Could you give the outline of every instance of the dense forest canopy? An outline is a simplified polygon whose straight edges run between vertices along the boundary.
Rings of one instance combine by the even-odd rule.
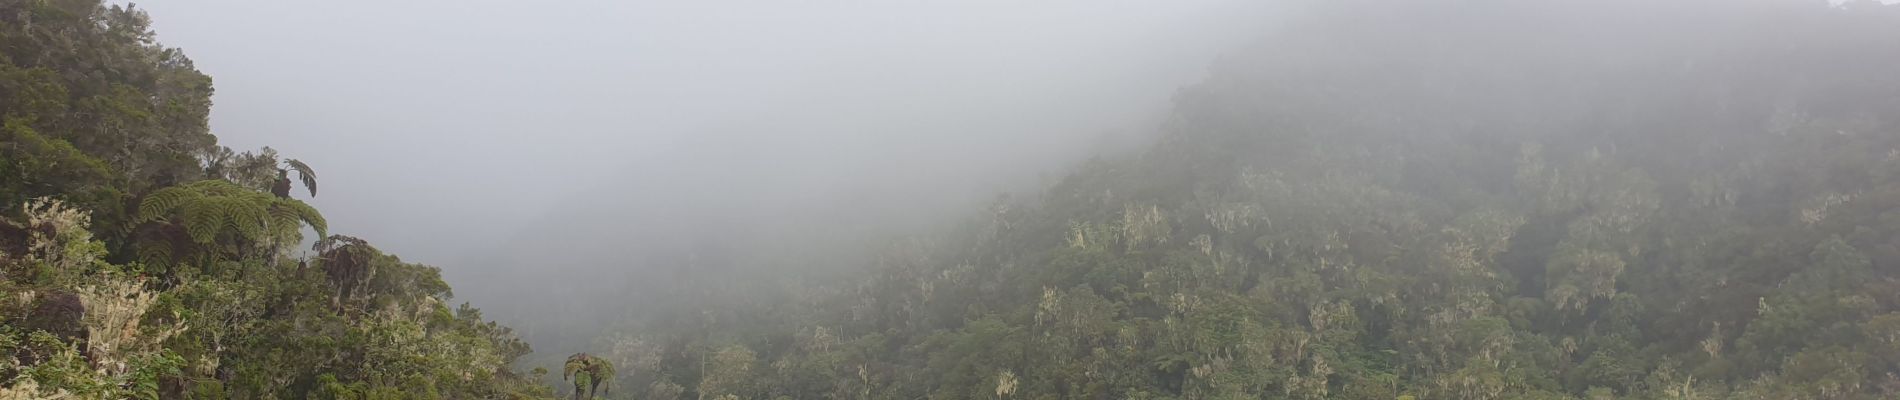
[[[1215,63],[1204,81],[1179,90],[1151,145],[1131,154],[1103,155],[1035,192],[1005,195],[957,223],[868,245],[838,236],[849,227],[811,226],[788,238],[733,232],[725,242],[673,241],[661,232],[601,240],[657,240],[671,249],[623,261],[673,264],[610,298],[575,297],[573,306],[623,311],[606,331],[566,332],[542,355],[470,306],[450,306],[451,290],[434,267],[405,262],[357,238],[335,234],[307,198],[316,195],[319,169],[266,148],[242,153],[218,146],[206,127],[211,82],[177,51],[158,45],[139,10],[84,0],[0,2],[0,279],[0,398],[546,398],[608,383],[600,398],[853,399],[1643,399],[1864,400],[1900,398],[1900,73],[1900,5],[1792,0],[1327,1],[1291,5],[1266,35]]]
[[[807,259],[795,253],[728,254],[716,262],[744,272],[706,279],[720,290],[655,288],[636,297],[677,311],[639,314],[592,344],[621,367],[623,386],[646,389],[645,397],[759,398],[1779,399],[1882,399],[1900,396],[1900,263],[1894,214],[1900,157],[1900,7],[1865,2],[1689,1],[1427,2],[1346,1],[1311,5],[1272,34],[1216,63],[1205,82],[1182,89],[1155,146],[1137,155],[1096,159],[1039,193],[1009,197],[946,231],[893,240],[850,272],[820,279],[766,268]]]
[[[91,0],[0,0],[0,293],[0,399],[551,398],[552,392],[511,368],[514,359],[528,353],[528,346],[469,306],[455,307],[437,268],[405,262],[358,239],[328,234],[322,214],[298,198],[318,194],[315,169],[299,160],[283,158],[270,148],[240,153],[219,145],[207,128],[212,84],[179,50],[158,45],[143,10]],[[312,256],[293,258],[311,232],[317,240]]]

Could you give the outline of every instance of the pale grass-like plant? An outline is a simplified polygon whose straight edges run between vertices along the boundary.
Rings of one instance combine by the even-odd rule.
[[[1147,205],[1125,204],[1121,225],[1122,231],[1121,237],[1125,239],[1127,247],[1131,251],[1143,243],[1150,242],[1157,244],[1166,244],[1171,235],[1172,229],[1169,224],[1167,216],[1156,205]]]
[[[28,227],[48,227],[52,229],[32,229],[27,254],[22,255],[27,263],[43,263],[58,271],[79,271],[98,263],[106,251],[103,244],[94,241],[88,228],[90,217],[85,211],[67,206],[59,200],[42,197],[25,202],[24,211]]]
[[[102,275],[95,284],[79,287],[76,291],[87,312],[82,320],[88,332],[87,349],[95,368],[108,375],[119,376],[127,371],[127,360],[158,349],[160,343],[186,329],[182,321],[174,325],[147,330],[141,329],[140,320],[157,300],[157,293],[144,290],[142,281],[121,279]]]
[[[1013,394],[1016,390],[1019,382],[1017,376],[1011,371],[1006,370],[999,373],[997,379],[997,383],[995,391],[997,398],[1001,399]]]

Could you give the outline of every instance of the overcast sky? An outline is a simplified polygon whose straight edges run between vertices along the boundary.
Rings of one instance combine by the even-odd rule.
[[[211,124],[222,143],[242,151],[268,145],[314,166],[322,186],[315,201],[335,232],[362,237],[406,259],[440,265],[459,289],[471,278],[471,264],[506,264],[495,253],[554,224],[593,224],[584,234],[612,239],[600,226],[641,226],[650,219],[770,218],[780,213],[848,209],[871,220],[934,213],[1030,183],[1104,147],[1104,133],[1141,138],[1161,115],[1174,89],[1197,80],[1222,49],[1232,48],[1261,25],[1258,2],[1235,0],[1139,1],[562,1],[356,1],[167,0],[145,3],[162,43],[183,49],[217,85]],[[583,253],[612,240],[574,244]],[[611,215],[602,221],[574,221],[575,216]]]

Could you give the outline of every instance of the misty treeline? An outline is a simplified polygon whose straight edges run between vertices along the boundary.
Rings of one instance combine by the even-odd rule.
[[[868,248],[837,244],[836,227],[812,226],[799,238],[746,238],[748,245],[681,243],[671,255],[635,255],[677,264],[619,299],[576,298],[572,307],[639,310],[538,359],[585,351],[613,364],[610,398],[1575,399],[1889,399],[1900,395],[1900,76],[1900,6],[1792,0],[1347,1],[1292,6],[1267,36],[1215,63],[1204,82],[1181,89],[1152,147],[1134,154],[1099,157],[1038,192],[1005,196],[960,223]],[[0,352],[0,398],[533,398],[553,396],[545,370],[517,373],[528,346],[469,306],[454,307],[436,268],[403,262],[356,238],[330,234],[319,213],[297,197],[317,195],[317,168],[266,151],[233,152],[207,132],[210,80],[177,51],[156,44],[142,13],[89,0],[0,0]]]
[[[177,50],[158,45],[142,10],[93,0],[0,0],[0,287],[0,399],[315,399],[551,398],[552,391],[509,368],[514,359],[528,352],[527,345],[471,307],[449,305],[450,291],[436,268],[404,262],[356,238],[329,235],[321,213],[295,197],[317,195],[316,169],[268,149],[240,153],[219,145],[207,128],[212,82]],[[315,232],[316,248],[304,253],[306,232]]]
[[[669,280],[620,299],[587,299],[583,307],[650,309],[597,336],[589,351],[618,365],[616,398],[1155,399],[1889,399],[1900,397],[1900,76],[1900,7],[1861,2],[1718,0],[1614,1],[1351,1],[1314,4],[1213,66],[1204,82],[1180,90],[1155,145],[1139,154],[1098,158],[1038,193],[1011,196],[944,232],[890,240],[864,263],[830,275],[779,266],[848,255],[785,253],[696,254],[676,261],[702,266],[708,278]]]

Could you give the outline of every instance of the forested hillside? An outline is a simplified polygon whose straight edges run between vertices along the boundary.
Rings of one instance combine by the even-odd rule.
[[[266,149],[242,153],[220,146],[206,127],[213,86],[180,51],[157,44],[143,11],[93,0],[0,0],[0,206],[0,399],[260,399],[283,398],[340,399],[539,398],[553,394],[509,368],[528,348],[505,328],[484,320],[477,309],[450,304],[450,291],[434,267],[404,262],[356,238],[328,234],[322,214],[296,197],[318,194],[313,167]],[[313,231],[317,248],[302,251]]]
[[[891,241],[872,264],[834,278],[769,271],[724,277],[711,296],[686,288],[644,296],[672,307],[600,336],[593,351],[620,366],[615,398],[1154,399],[1900,399],[1900,73],[1900,7],[1865,2],[1734,0],[1482,1],[1325,1],[1214,66],[1205,82],[1181,90],[1158,144],[1136,156],[1099,158],[1036,195],[1010,197],[948,232]]]
[[[812,226],[810,238],[757,238],[640,257],[673,261],[675,277],[613,299],[573,299],[573,306],[639,309],[612,331],[563,333],[598,337],[586,351],[608,363],[604,397],[628,399],[1104,399],[1599,400],[1622,399],[1867,400],[1900,398],[1900,72],[1900,5],[1795,0],[1518,0],[1402,1],[1339,0],[1288,7],[1267,36],[1215,63],[1204,82],[1181,89],[1152,146],[1135,154],[1101,156],[1035,193],[1004,196],[959,224],[857,250],[828,235],[847,227]],[[263,149],[239,152],[219,145],[207,126],[213,86],[180,51],[159,45],[143,12],[94,0],[0,0],[0,399],[471,399],[555,397],[552,373],[518,371],[529,346],[470,306],[455,306],[438,268],[405,262],[357,238],[333,234],[314,206],[321,168]],[[564,348],[536,361],[551,366],[571,351]]]

